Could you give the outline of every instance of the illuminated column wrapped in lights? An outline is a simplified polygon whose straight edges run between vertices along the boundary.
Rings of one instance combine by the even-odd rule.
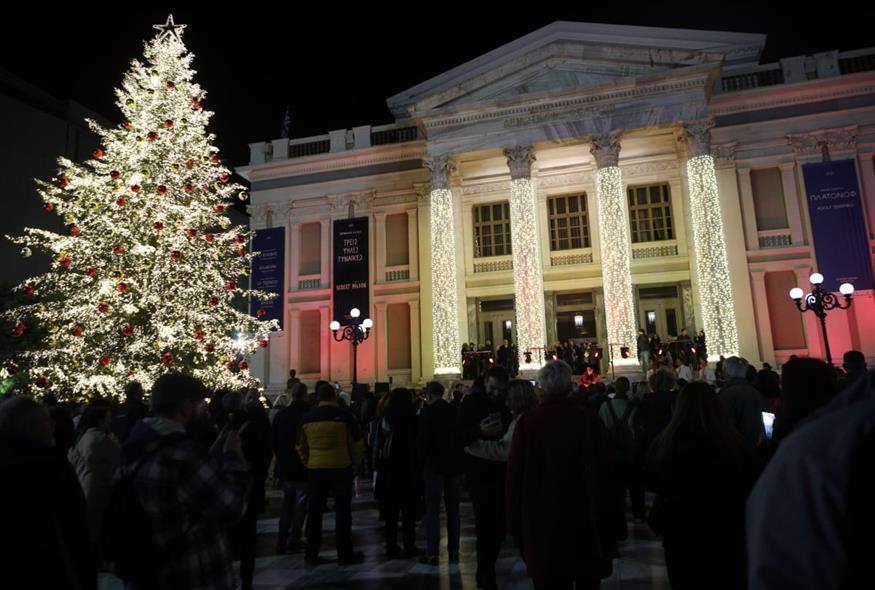
[[[511,174],[511,188],[510,210],[515,297],[516,339],[520,371],[537,370],[542,366],[543,349],[546,345],[546,325],[541,260],[537,226],[538,222],[535,191],[531,176],[531,165],[535,158],[531,146],[518,146],[504,151]],[[532,360],[526,363],[526,352]]]
[[[735,314],[731,295],[731,286],[714,160],[710,153],[710,129],[715,125],[711,118],[684,124],[682,133],[686,140],[691,156],[687,163],[691,215],[699,294],[709,360],[716,360],[721,355],[728,357],[738,354],[739,346]]]
[[[430,215],[432,286],[433,348],[435,375],[451,375],[460,373],[460,342],[458,312],[458,296],[456,274],[456,257],[453,197],[449,187],[449,177],[455,167],[447,155],[425,159],[424,166],[431,172]]]
[[[591,137],[591,152],[597,162],[597,191],[602,279],[605,303],[605,314],[610,357],[616,365],[638,366],[637,353],[634,303],[630,264],[631,254],[628,213],[621,172],[618,165],[621,131]],[[623,358],[621,348],[628,347],[628,358]]]

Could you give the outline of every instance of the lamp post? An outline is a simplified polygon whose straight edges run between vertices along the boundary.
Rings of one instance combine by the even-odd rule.
[[[800,312],[812,311],[820,320],[824,342],[827,363],[832,365],[832,359],[828,339],[826,323],[827,311],[834,309],[846,309],[850,307],[854,288],[851,283],[843,283],[838,290],[844,297],[844,303],[832,292],[825,291],[822,287],[824,277],[819,273],[815,273],[810,276],[810,281],[813,286],[812,291],[806,296],[801,288],[797,287],[790,290],[790,296]]]
[[[354,386],[357,382],[357,348],[359,344],[368,338],[373,322],[369,317],[359,322],[360,312],[359,308],[353,308],[350,312],[352,323],[341,328],[340,324],[337,320],[330,322],[330,328],[336,341],[340,342],[346,340],[351,341],[353,349],[353,371],[352,382]]]

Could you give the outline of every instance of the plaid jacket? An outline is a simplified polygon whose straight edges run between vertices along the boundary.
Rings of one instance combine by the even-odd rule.
[[[159,575],[162,590],[233,590],[235,586],[227,535],[227,527],[241,518],[247,507],[249,477],[245,467],[234,454],[225,454],[218,464],[203,446],[188,438],[167,444],[155,452],[163,437],[185,431],[181,425],[161,418],[146,418],[136,425],[124,449],[123,468],[133,470],[141,459],[146,462],[136,472],[134,484],[143,507],[151,517],[154,542],[168,553]]]

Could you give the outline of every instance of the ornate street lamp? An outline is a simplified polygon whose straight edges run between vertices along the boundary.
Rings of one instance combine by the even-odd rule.
[[[810,281],[813,286],[812,291],[806,296],[801,288],[797,287],[790,290],[790,295],[800,312],[812,311],[820,320],[824,342],[827,363],[832,365],[832,359],[828,339],[826,323],[827,311],[834,309],[845,309],[850,308],[854,287],[851,283],[843,283],[838,290],[844,297],[844,303],[832,292],[825,291],[822,287],[824,279],[823,274],[815,273],[810,276]]]
[[[336,341],[340,342],[348,339],[352,343],[353,351],[353,371],[352,382],[354,386],[357,382],[357,349],[359,344],[368,338],[370,330],[373,326],[373,322],[369,317],[359,322],[360,312],[359,308],[353,308],[350,312],[352,323],[341,328],[340,324],[337,320],[330,322],[330,328]]]

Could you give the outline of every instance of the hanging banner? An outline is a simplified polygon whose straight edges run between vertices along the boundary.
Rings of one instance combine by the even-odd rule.
[[[818,272],[824,276],[824,289],[836,293],[843,282],[852,283],[857,290],[869,290],[873,288],[873,273],[869,241],[867,235],[861,198],[854,159],[806,164],[802,166]]]
[[[260,253],[252,260],[251,279],[252,289],[268,292],[277,294],[272,299],[265,301],[253,298],[250,302],[250,313],[255,316],[259,309],[263,309],[268,313],[260,319],[265,320],[277,319],[282,331],[284,321],[283,302],[285,247],[285,227],[280,227],[256,230],[252,242],[252,251]]]
[[[351,219],[335,220],[333,226],[333,319],[344,325],[351,324],[350,310],[357,307],[361,313],[359,321],[369,317],[369,254],[368,217],[360,217]]]

